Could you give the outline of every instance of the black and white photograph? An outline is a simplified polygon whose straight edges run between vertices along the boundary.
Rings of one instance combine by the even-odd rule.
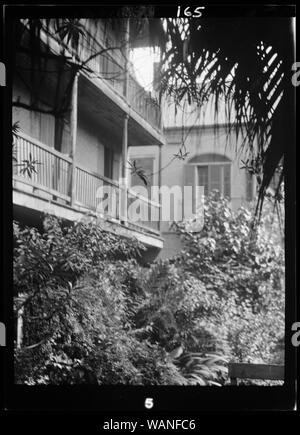
[[[294,6],[224,6],[222,15],[215,6],[169,4],[170,16],[160,13],[159,5],[79,6],[66,5],[47,8],[40,5],[7,7],[6,73],[5,104],[10,104],[4,128],[12,143],[8,145],[7,196],[12,202],[6,228],[11,234],[11,269],[9,292],[12,302],[10,341],[13,346],[12,383],[30,390],[42,387],[96,387],[175,387],[217,394],[239,391],[279,391],[294,383],[295,353],[300,341],[300,324],[296,318],[295,277],[295,205],[296,90],[300,80],[295,54],[296,17]],[[141,408],[150,409],[156,405],[156,395],[141,394]]]

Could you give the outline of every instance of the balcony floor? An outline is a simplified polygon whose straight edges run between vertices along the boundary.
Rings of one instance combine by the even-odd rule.
[[[72,207],[54,200],[43,198],[38,194],[29,191],[27,186],[22,186],[22,182],[14,182],[13,196],[14,212],[14,219],[21,219],[26,224],[36,224],[40,222],[44,213],[48,213],[70,222],[74,222],[82,219],[88,214],[78,206]],[[123,237],[130,238],[135,238],[145,245],[148,251],[145,254],[147,261],[150,261],[150,257],[155,258],[163,247],[163,239],[155,234],[137,227],[127,226],[116,220],[108,218],[101,219],[101,226],[106,230],[118,234]],[[96,220],[96,213],[94,215]]]

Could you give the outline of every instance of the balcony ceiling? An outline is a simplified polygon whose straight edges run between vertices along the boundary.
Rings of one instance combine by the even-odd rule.
[[[126,106],[125,100],[114,92],[115,102],[110,98],[89,80],[84,77],[80,77],[79,85],[78,98],[79,115],[83,114],[103,132],[104,138],[122,147],[123,121],[125,112],[121,106]],[[142,118],[141,121],[146,125],[146,129],[138,122],[134,118],[130,116],[128,126],[128,146],[134,146],[153,145],[161,143],[151,133],[152,128],[147,129],[147,123]],[[120,100],[120,106],[118,103]]]

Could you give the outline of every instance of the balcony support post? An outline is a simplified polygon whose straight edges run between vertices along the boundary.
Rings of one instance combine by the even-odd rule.
[[[78,73],[76,73],[73,84],[71,100],[71,114],[70,118],[71,138],[71,145],[70,156],[72,160],[70,171],[70,179],[69,190],[71,198],[71,205],[74,205],[76,198],[76,153],[77,131],[78,105]]]
[[[128,141],[128,123],[129,115],[125,113],[123,123],[122,146],[122,165],[121,169],[122,183],[123,188],[121,192],[121,219],[122,223],[126,224],[127,220],[127,190],[128,186],[127,177],[127,163]]]
[[[161,231],[162,212],[162,198],[161,194],[162,176],[161,172],[162,170],[162,146],[160,143],[158,147],[159,147],[158,166],[158,180],[159,192],[159,196],[158,200],[161,207],[159,209],[159,216],[158,227],[158,231]]]
[[[129,63],[130,49],[129,45],[130,31],[130,20],[128,17],[125,21],[124,38],[124,46],[125,58],[124,79],[124,94],[125,98],[128,98],[129,84]]]
[[[128,186],[127,173],[127,164],[128,142],[128,123],[129,115],[126,113],[123,120],[122,147],[122,158],[121,175],[122,179],[120,197],[120,215],[121,221],[125,226],[127,223],[128,214],[127,211]],[[124,22],[124,53],[125,57],[124,78],[124,89],[123,91],[125,98],[128,98],[129,82],[129,60],[130,50],[129,46],[130,30],[130,21],[128,17]]]

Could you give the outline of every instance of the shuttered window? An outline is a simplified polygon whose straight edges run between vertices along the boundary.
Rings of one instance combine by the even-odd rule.
[[[198,176],[197,185],[200,186],[204,186],[204,194],[207,195],[213,190],[218,190],[221,194],[230,198],[231,194],[230,169],[230,164],[210,164],[206,165],[201,165],[197,167]]]
[[[202,166],[198,167],[198,185],[200,186],[204,186],[204,195],[208,195],[209,178],[208,177],[208,166]]]

